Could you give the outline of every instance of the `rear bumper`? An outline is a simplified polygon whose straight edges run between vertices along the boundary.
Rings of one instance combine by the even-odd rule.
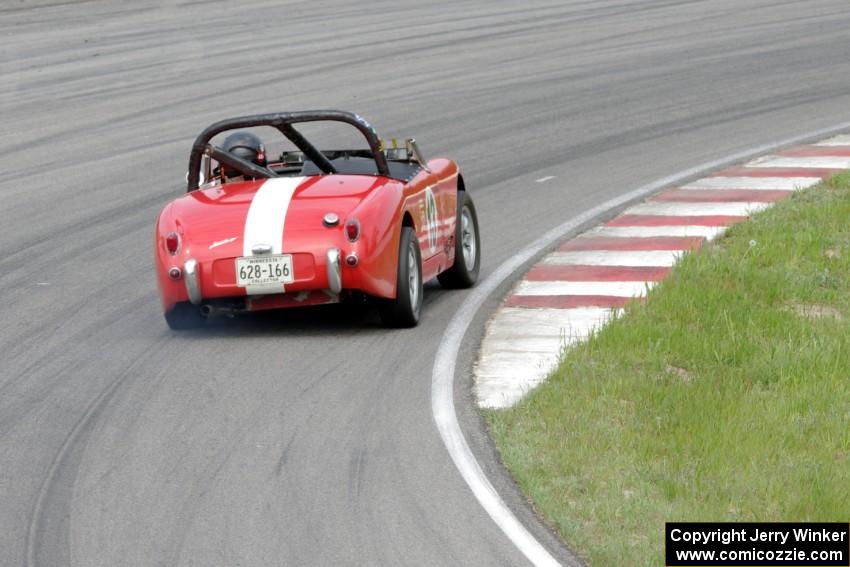
[[[294,254],[296,279],[292,284],[280,285],[280,293],[266,293],[259,295],[248,295],[244,287],[237,286],[235,279],[234,259],[216,259],[203,263],[192,257],[186,259],[180,267],[182,274],[181,280],[171,280],[163,289],[163,305],[166,311],[179,302],[186,301],[211,311],[240,312],[336,303],[343,291],[343,264],[341,251],[334,246],[325,250],[323,262],[316,262],[312,254]],[[355,279],[349,275],[348,280]]]
[[[218,298],[249,296],[259,297],[266,295],[317,290],[330,290],[337,294],[342,288],[342,278],[339,262],[326,266],[327,258],[340,254],[335,248],[316,255],[305,253],[292,253],[294,279],[291,283],[261,286],[252,289],[237,285],[236,272],[236,258],[217,258],[204,260],[191,257],[185,261],[183,269],[185,276],[185,290],[189,300],[195,303]]]
[[[232,311],[248,311],[339,302],[340,295],[356,291],[377,297],[390,297],[394,294],[395,278],[382,277],[385,272],[395,273],[395,265],[388,265],[388,257],[397,255],[395,249],[388,254],[375,254],[365,260],[357,258],[364,248],[327,246],[292,252],[294,282],[280,285],[279,290],[274,288],[263,290],[257,294],[250,294],[246,288],[236,285],[236,258],[215,256],[202,249],[187,250],[187,255],[181,256],[158,255],[158,273],[163,311],[169,312],[177,303],[187,302],[204,307],[217,305]],[[174,278],[169,277],[170,270],[180,273],[180,277]],[[349,264],[345,260],[346,256],[352,256],[356,259]]]

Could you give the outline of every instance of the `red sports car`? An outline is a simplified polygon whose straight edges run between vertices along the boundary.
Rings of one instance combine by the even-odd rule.
[[[241,312],[334,303],[353,296],[374,298],[385,325],[397,327],[416,326],[420,316],[424,282],[436,276],[444,287],[460,288],[474,285],[480,264],[480,242],[476,212],[456,163],[449,159],[424,159],[414,139],[386,147],[370,124],[356,114],[338,111],[309,111],[241,117],[217,122],[203,131],[193,143],[187,177],[187,194],[167,204],[158,217],[155,235],[155,256],[161,300],[167,324],[174,329],[198,327],[213,313],[237,314]],[[365,139],[366,148],[319,150],[295,126],[315,122],[353,125]],[[270,158],[263,140],[252,130],[278,131],[281,144],[288,140],[292,148]]]

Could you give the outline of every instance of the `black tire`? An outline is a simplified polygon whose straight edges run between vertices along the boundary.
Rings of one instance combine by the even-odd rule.
[[[385,326],[399,328],[417,326],[421,311],[423,291],[421,255],[415,231],[412,227],[402,227],[398,256],[397,273],[397,291],[395,299],[382,300],[379,305],[379,309],[382,321]]]
[[[477,215],[473,202],[465,191],[458,191],[458,208],[455,237],[455,260],[452,267],[438,275],[438,280],[444,288],[455,289],[472,287],[478,279],[481,253],[480,236]]]
[[[196,329],[204,326],[206,319],[197,307],[187,302],[183,302],[175,305],[173,309],[165,313],[165,318],[168,325],[172,330],[181,330]]]

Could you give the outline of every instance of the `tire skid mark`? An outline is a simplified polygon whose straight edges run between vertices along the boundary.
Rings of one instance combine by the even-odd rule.
[[[67,525],[62,525],[70,521],[69,514],[55,514],[49,517],[45,514],[51,505],[60,506],[64,503],[50,501],[52,496],[65,498],[64,505],[70,505],[71,494],[81,454],[96,419],[119,389],[130,377],[135,376],[135,370],[147,356],[160,350],[169,342],[165,336],[152,344],[150,349],[140,354],[134,363],[109,384],[89,405],[74,425],[63,442],[50,465],[44,480],[38,492],[30,514],[25,540],[25,566],[34,567],[41,565],[70,565],[70,552],[67,539]],[[51,533],[52,521],[60,524],[59,528],[63,542],[57,547],[64,550],[64,560],[41,564],[38,560],[38,549],[56,550],[56,546],[39,545],[43,538]],[[73,463],[72,456],[77,459],[72,475],[62,475],[63,467]]]

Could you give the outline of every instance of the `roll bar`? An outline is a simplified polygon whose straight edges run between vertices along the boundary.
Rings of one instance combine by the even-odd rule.
[[[203,154],[255,177],[264,178],[278,177],[275,173],[268,168],[261,167],[237,156],[227,153],[210,143],[211,139],[222,132],[235,129],[268,126],[275,128],[295,145],[323,172],[329,174],[336,173],[336,169],[327,157],[294,128],[293,124],[309,122],[330,121],[342,122],[351,125],[360,131],[366,139],[375,162],[378,175],[389,176],[388,164],[376,131],[369,123],[357,114],[335,110],[319,110],[255,115],[227,119],[214,123],[201,132],[192,145],[188,168],[187,193],[196,190],[199,185],[199,171]]]

